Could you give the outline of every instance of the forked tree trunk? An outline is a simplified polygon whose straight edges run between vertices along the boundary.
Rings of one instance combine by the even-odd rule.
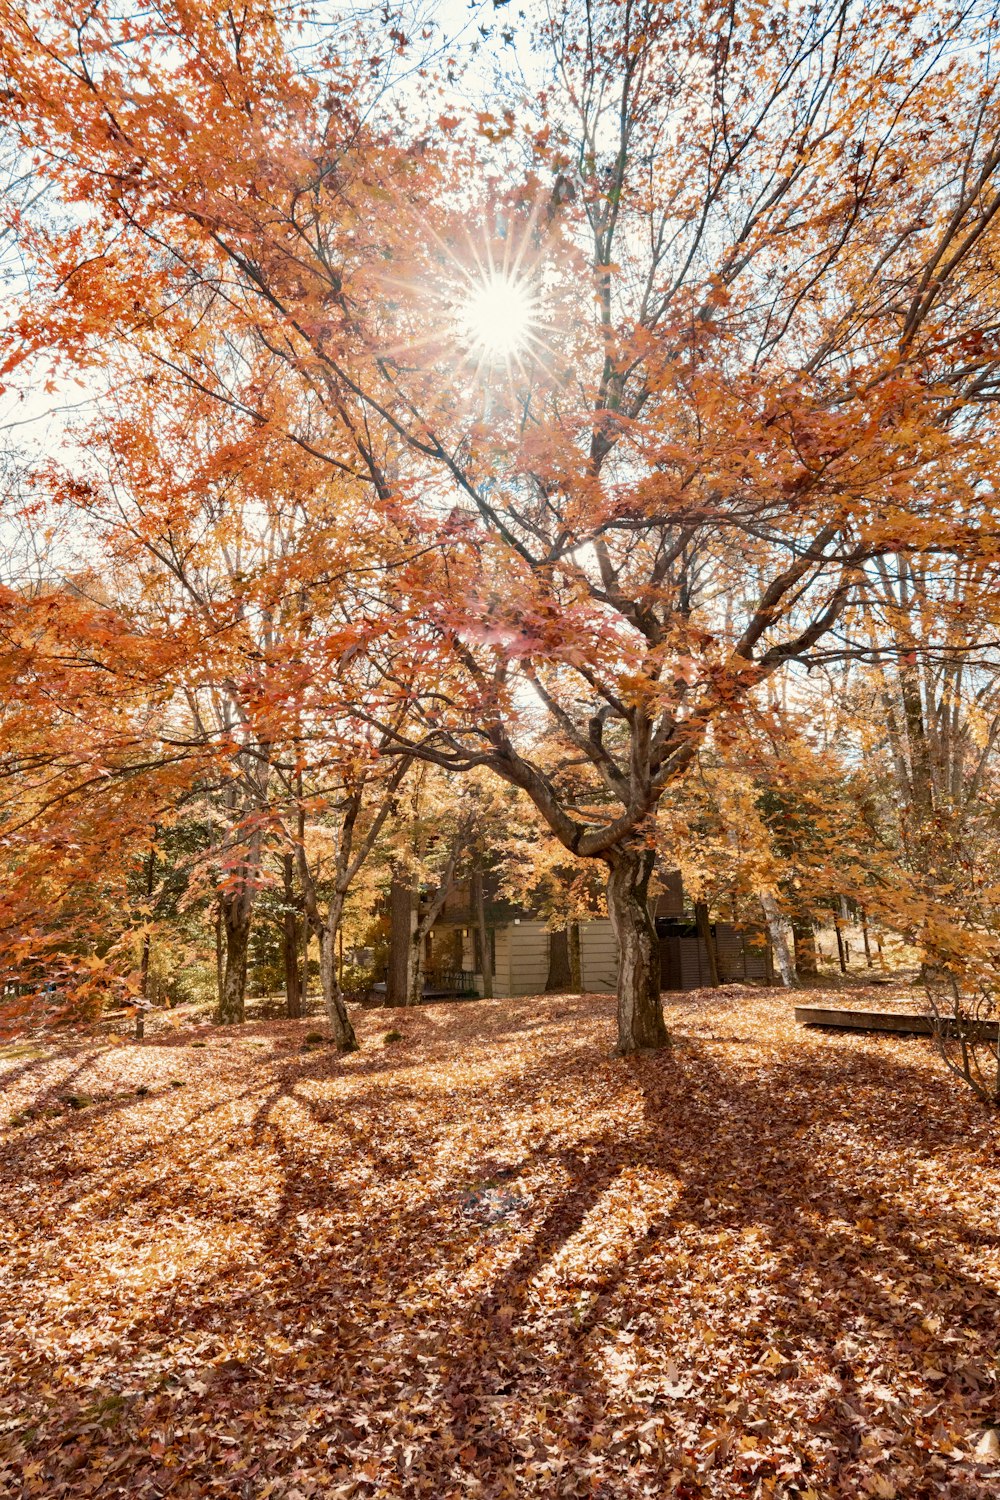
[[[343,912],[344,898],[339,892],[332,898],[326,924],[319,934],[321,949],[321,973],[324,1004],[335,1043],[339,1050],[349,1052],[358,1050],[358,1041],[347,1011],[339,980],[336,949],[336,944]]]
[[[658,940],[648,905],[648,886],[654,863],[654,851],[646,848],[624,848],[610,851],[604,856],[610,867],[607,885],[608,908],[617,941],[619,958],[617,994],[618,1040],[616,1051],[621,1054],[668,1046],[670,1040],[664,1021],[660,999],[660,961]]]
[[[247,902],[239,895],[235,900],[222,902],[222,911],[225,945],[223,975],[217,1020],[221,1024],[238,1024],[244,1021],[248,953],[251,923],[251,913]]]

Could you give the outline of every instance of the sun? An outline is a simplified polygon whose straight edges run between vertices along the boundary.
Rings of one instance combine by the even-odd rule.
[[[472,282],[458,308],[457,323],[460,336],[471,351],[486,363],[508,362],[526,353],[535,338],[538,319],[537,299],[530,283],[521,278],[490,270]]]

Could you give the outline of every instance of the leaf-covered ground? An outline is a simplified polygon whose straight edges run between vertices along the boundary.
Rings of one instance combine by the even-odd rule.
[[[315,1021],[180,1032],[139,1045],[104,1042],[3,1054],[0,1303],[0,1494],[21,1496],[456,1497],[810,1496],[995,1497],[1000,1491],[995,1394],[1000,1316],[1000,1183],[995,1122],[941,1074],[926,1040],[802,1032],[781,993],[733,990],[680,998],[668,1008],[678,1041],[671,1054],[613,1060],[613,1002],[607,997],[549,997],[358,1014],[362,1053],[301,1048]],[[381,1041],[393,1022],[404,1040]]]

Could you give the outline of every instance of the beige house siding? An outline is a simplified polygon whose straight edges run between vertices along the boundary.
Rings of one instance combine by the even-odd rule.
[[[495,952],[494,994],[498,997],[538,994],[544,992],[549,970],[550,932],[543,921],[525,919],[495,929]],[[583,989],[593,992],[615,991],[617,977],[617,948],[609,919],[597,919],[580,925]],[[463,966],[471,970],[473,962],[473,948],[471,935],[463,941]],[[477,989],[482,992],[481,975],[477,980]]]
[[[523,920],[506,928],[505,932],[508,938],[509,966],[506,995],[528,995],[543,993],[548,975],[549,957],[549,933],[543,921]]]
[[[584,990],[588,992],[614,992],[617,984],[618,962],[617,945],[610,918],[599,918],[580,925],[582,981]]]

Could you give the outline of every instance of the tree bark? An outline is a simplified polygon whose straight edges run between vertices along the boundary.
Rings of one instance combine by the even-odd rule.
[[[572,981],[569,952],[569,938],[568,929],[553,929],[550,933],[548,971],[545,988],[547,993],[552,992],[563,993],[570,989]]]
[[[299,962],[299,934],[294,902],[293,871],[293,854],[287,851],[283,859],[284,898],[283,937],[283,951],[286,998],[286,1013],[289,1019],[299,1019],[302,1013]]]
[[[807,918],[793,918],[791,923],[794,945],[794,951],[797,973],[801,976],[817,977],[818,973],[818,961],[814,928]]]
[[[845,943],[842,931],[841,922],[839,917],[835,917],[834,922],[838,953],[839,967],[842,974],[847,974],[847,964],[845,952]]]
[[[389,947],[386,998],[387,1006],[402,1006],[406,1004],[410,991],[410,964],[412,917],[414,892],[410,876],[394,873],[390,886],[389,901]]]
[[[221,903],[225,943],[223,978],[217,1020],[219,1024],[243,1023],[245,1012],[245,996],[251,917],[250,906],[241,893],[236,893],[232,899],[223,898]]]
[[[155,863],[155,843],[151,846],[146,863],[146,927],[143,938],[140,968],[140,1004],[137,1008],[135,1019],[135,1037],[137,1041],[144,1039],[144,1011],[148,996],[151,955],[151,936],[149,924],[152,919],[152,896],[154,885]]]
[[[466,819],[455,832],[446,862],[440,876],[438,887],[434,893],[423,898],[423,910],[419,911],[417,923],[411,935],[409,958],[409,990],[407,1003],[413,1005],[419,1004],[422,997],[426,939],[442,911],[454,886],[456,871],[468,835],[470,819]]]
[[[217,996],[217,1010],[221,1010],[224,981],[224,955],[223,932],[224,928],[222,912],[222,899],[220,894],[217,899],[215,922],[215,945]]]
[[[482,870],[476,870],[472,877],[472,893],[479,943],[481,970],[483,982],[483,998],[493,998],[493,975],[490,933],[486,924],[484,884]]]
[[[708,966],[710,987],[717,988],[720,983],[715,938],[710,921],[707,903],[696,900],[694,904],[695,917],[698,936],[706,954]]]
[[[405,1003],[408,1007],[420,1004],[423,998],[425,971],[426,935],[428,929],[423,926],[423,918],[418,914],[417,925],[411,936],[407,970],[409,987]]]
[[[860,919],[862,931],[863,944],[867,968],[872,969],[873,965],[866,909],[862,907],[860,913]]]
[[[777,964],[782,983],[787,988],[797,988],[798,980],[795,963],[794,940],[789,942],[789,925],[783,917],[773,896],[769,892],[760,895],[761,906],[766,920],[772,948]]]
[[[583,993],[583,976],[580,925],[576,920],[567,925],[567,941],[571,992],[578,994]]]
[[[618,946],[618,974],[617,997],[618,1038],[616,1053],[626,1054],[670,1045],[660,1002],[660,961],[658,940],[648,907],[648,886],[654,863],[654,851],[646,848],[620,847],[605,854],[609,867],[607,886],[608,907]]]
[[[339,1050],[349,1052],[358,1050],[358,1041],[347,1011],[339,979],[336,945],[343,913],[344,895],[338,892],[331,899],[326,923],[319,935],[321,948],[321,973],[324,1005],[335,1043]]]

